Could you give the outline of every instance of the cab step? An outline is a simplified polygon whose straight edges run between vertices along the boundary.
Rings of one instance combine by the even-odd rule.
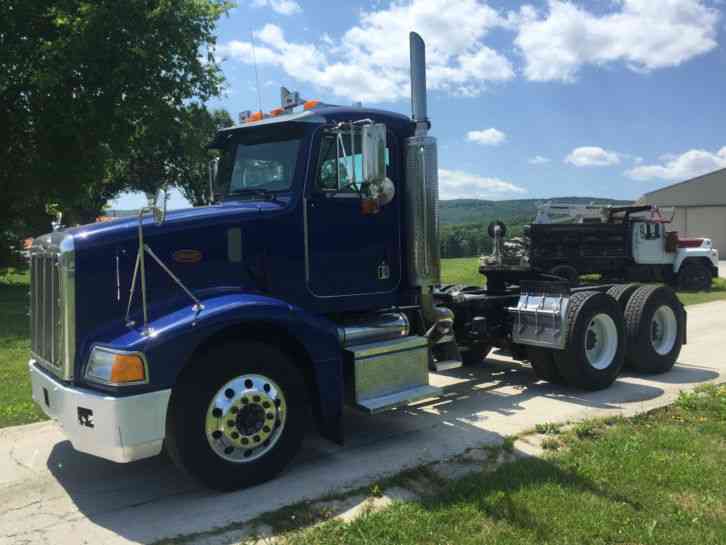
[[[350,378],[347,382],[349,386],[348,396],[353,406],[368,413],[375,413],[427,397],[439,395],[441,390],[430,385],[428,380],[429,346],[428,339],[418,336],[409,336],[400,338],[346,347],[346,373]]]
[[[403,390],[395,393],[372,398],[368,398],[357,403],[357,408],[369,414],[373,414],[404,405],[426,398],[439,396],[442,392],[441,388],[429,385],[424,385]]]
[[[463,362],[460,360],[447,360],[443,361],[436,361],[431,363],[431,370],[436,373],[440,373],[459,368],[463,366]]]

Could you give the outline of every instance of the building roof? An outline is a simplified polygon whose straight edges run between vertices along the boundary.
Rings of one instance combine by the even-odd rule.
[[[715,171],[680,182],[646,193],[638,200],[639,202],[655,204],[662,206],[703,206],[726,205],[726,167]]]

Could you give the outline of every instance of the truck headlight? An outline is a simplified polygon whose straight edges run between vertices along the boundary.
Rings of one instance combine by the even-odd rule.
[[[99,347],[93,347],[85,372],[85,377],[90,381],[110,385],[127,385],[142,384],[148,382],[148,375],[146,361],[142,353],[136,352],[128,352]]]

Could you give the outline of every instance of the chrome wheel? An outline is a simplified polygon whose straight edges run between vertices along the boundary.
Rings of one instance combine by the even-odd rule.
[[[217,455],[230,462],[241,463],[251,462],[265,455],[271,450],[282,434],[286,422],[287,408],[283,390],[272,380],[260,374],[247,374],[235,378],[222,386],[213,397],[208,408],[205,423],[206,436],[210,446]]]
[[[614,359],[618,348],[618,332],[614,321],[609,315],[602,313],[595,315],[589,323],[585,337],[585,347],[587,360],[591,367],[598,370],[603,370],[610,366]]]
[[[655,312],[651,321],[651,342],[654,349],[659,355],[665,355],[671,352],[675,344],[678,334],[678,324],[676,316],[671,307],[666,305],[661,305]]]

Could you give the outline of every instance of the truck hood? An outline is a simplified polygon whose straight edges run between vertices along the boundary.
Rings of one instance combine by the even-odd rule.
[[[156,224],[150,212],[146,213],[143,220],[145,236],[159,235],[193,227],[197,225],[211,225],[228,222],[233,218],[240,220],[264,213],[279,211],[285,208],[287,200],[281,197],[281,201],[250,201],[225,203],[217,205],[168,211],[163,225]],[[65,232],[72,235],[76,241],[77,246],[90,249],[100,244],[114,244],[137,238],[139,221],[138,215],[132,215],[66,229]]]

